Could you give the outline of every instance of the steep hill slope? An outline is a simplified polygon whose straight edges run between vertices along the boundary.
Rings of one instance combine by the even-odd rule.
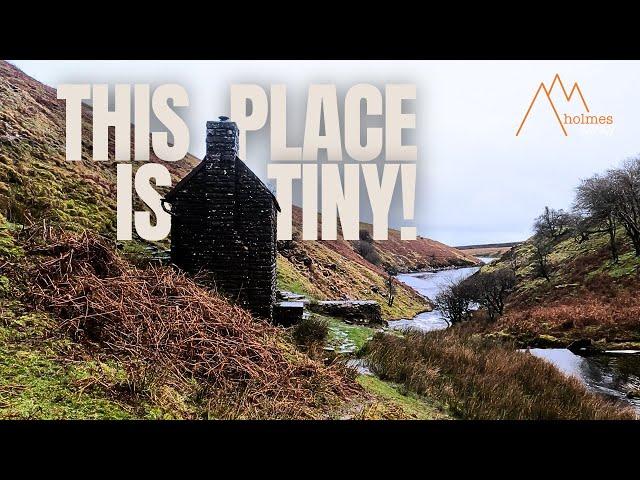
[[[31,78],[9,63],[0,61],[0,207],[0,211],[9,221],[21,224],[46,221],[61,224],[68,229],[88,228],[113,238],[115,230],[116,188],[114,161],[97,162],[91,161],[91,107],[83,107],[83,161],[68,163],[65,159],[65,104],[57,100],[55,90]],[[285,247],[279,261],[281,287],[298,291],[302,290],[320,298],[372,298],[383,300],[385,273],[380,267],[372,264],[356,253],[351,242],[338,241],[334,242],[294,242],[295,255],[286,254],[291,251]],[[442,266],[467,263],[476,260],[437,242],[425,239],[408,242],[399,242],[399,232],[391,230],[389,241],[374,243],[383,263],[402,271],[420,269],[429,266]],[[399,284],[394,307],[383,306],[386,318],[408,317],[430,306],[412,291]],[[190,155],[178,162],[162,162],[151,154],[151,161],[163,163],[171,172],[174,182],[186,175],[199,160]],[[125,244],[125,250],[140,250],[140,243]],[[296,208],[296,221],[300,222],[300,211]],[[109,143],[113,151],[113,136]],[[363,229],[371,229],[370,225],[363,225]]]
[[[0,211],[11,221],[23,223],[44,218],[71,226],[88,228],[106,234],[115,233],[116,177],[115,161],[97,162],[91,161],[92,132],[91,125],[91,108],[83,107],[82,162],[66,162],[65,157],[65,103],[57,100],[55,90],[31,78],[7,62],[0,60],[0,165]],[[163,163],[169,170],[175,181],[186,174],[199,160],[189,155],[181,162],[162,162],[151,153],[151,161]],[[111,134],[109,151],[113,152],[114,138]]]
[[[64,157],[64,105],[56,100],[54,90],[33,80],[6,62],[0,62],[0,418],[301,418],[324,418],[342,412],[351,397],[363,406],[368,401],[350,376],[340,365],[326,366],[296,350],[281,329],[268,325],[168,267],[136,267],[115,249],[114,239],[116,198],[115,163],[89,161],[91,147],[90,108],[84,107],[83,162],[67,162]],[[183,162],[166,163],[176,181],[198,161],[189,155]]]
[[[619,237],[620,258],[618,263],[612,263],[608,250],[608,239],[605,233],[592,234],[587,241],[579,241],[571,235],[566,235],[555,241],[549,255],[550,277],[549,282],[536,273],[535,249],[531,240],[522,243],[503,255],[500,260],[482,268],[487,271],[505,267],[515,268],[519,280],[516,291],[510,295],[505,314],[491,329],[503,337],[514,337],[522,345],[565,346],[577,339],[589,339],[603,348],[640,348],[640,258],[635,257],[631,244],[620,230]]]
[[[91,162],[91,107],[83,107],[83,161],[66,162],[64,148],[65,109],[52,88],[35,81],[7,62],[0,62],[0,418],[324,418],[328,417],[399,418],[412,417],[383,395],[364,393],[338,364],[326,366],[295,350],[284,331],[252,319],[249,314],[169,269],[154,267],[138,268],[128,261],[131,253],[145,253],[144,242],[127,242],[122,256],[107,239],[114,239],[116,203],[115,161]],[[316,250],[331,257],[366,285],[383,285],[383,275],[364,261],[343,256],[325,245]],[[407,315],[428,306],[423,299],[403,288],[395,308]],[[199,160],[189,155],[182,162],[165,162],[175,182],[185,175]],[[205,329],[200,346],[189,345],[192,329]],[[188,357],[182,359],[166,357],[180,352]],[[170,341],[171,345],[162,346],[155,340]],[[199,357],[200,366],[192,361],[193,353]],[[145,340],[138,334],[159,336]],[[277,388],[278,394],[269,393],[268,388]],[[260,357],[258,369],[251,365]],[[166,248],[166,241],[156,247]]]

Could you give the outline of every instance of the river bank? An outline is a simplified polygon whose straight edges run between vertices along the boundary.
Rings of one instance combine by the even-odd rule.
[[[410,287],[430,302],[438,295],[442,289],[450,285],[461,281],[477,272],[481,266],[476,267],[446,268],[431,271],[402,274],[397,275],[397,280]],[[388,322],[391,329],[401,330],[408,328],[413,328],[422,331],[433,331],[446,328],[450,325],[437,310],[431,310],[420,313],[409,319],[403,319]],[[493,257],[478,257],[485,265],[495,260]]]
[[[486,339],[463,324],[446,329],[428,332],[410,330],[401,335],[376,335],[365,347],[364,355],[371,371],[383,380],[402,384],[407,390],[444,403],[455,418],[481,420],[607,420],[636,418],[636,414],[629,405],[613,401],[588,389],[575,377],[565,375],[551,363],[516,349],[511,345]]]
[[[590,341],[593,352],[604,352],[608,350],[640,350],[640,258],[636,256],[632,245],[626,238],[621,226],[616,232],[618,257],[616,262],[611,259],[609,236],[604,233],[594,233],[583,239],[570,234],[561,236],[550,243],[546,257],[548,265],[548,279],[540,274],[539,261],[533,241],[529,240],[513,248],[493,264],[483,267],[483,271],[490,272],[495,269],[508,268],[515,270],[518,282],[514,291],[510,294],[504,315],[488,328],[498,338],[512,341],[522,348],[566,348],[574,342]]]
[[[568,388],[573,388],[573,383],[577,381],[590,392],[609,398],[622,407],[630,406],[640,415],[640,403],[637,399],[640,383],[640,355],[624,354],[619,351],[587,357],[581,357],[563,348],[541,349],[529,350],[533,357],[539,358],[552,365],[561,373],[561,378],[567,379]],[[398,279],[415,290],[423,296],[432,299],[445,287],[469,276],[476,272],[478,268],[473,267],[453,270],[442,270],[435,272],[424,272],[398,275]],[[437,310],[418,314],[414,319],[407,319],[389,323],[389,329],[402,332],[417,331],[423,333],[435,332],[446,329],[450,326]],[[453,329],[463,335],[472,335],[482,339],[482,346],[475,344],[474,348],[489,349],[491,344],[507,345],[503,348],[515,350],[521,345],[504,335],[497,335],[493,332],[487,333],[476,325],[472,333],[466,332],[459,328]],[[529,357],[525,351],[510,359],[520,359],[524,356]],[[447,336],[446,341],[454,344],[458,341]],[[600,415],[594,411],[584,415]],[[558,412],[554,412],[561,418],[565,418]],[[501,356],[507,355],[504,351],[500,351]],[[488,263],[494,259],[484,259]],[[458,343],[456,348],[462,348]]]

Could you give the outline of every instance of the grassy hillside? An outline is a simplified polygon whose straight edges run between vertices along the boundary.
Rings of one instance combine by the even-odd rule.
[[[169,267],[135,267],[113,248],[113,243],[93,234],[76,234],[40,227],[17,229],[3,221],[1,225],[5,245],[23,246],[3,259],[3,288],[0,300],[0,418],[326,418],[348,401],[363,396],[351,373],[339,363],[325,365],[295,350],[284,331],[254,317]]]
[[[99,162],[91,161],[92,130],[91,125],[91,108],[83,107],[82,161],[70,162],[65,161],[65,103],[57,100],[55,90],[29,77],[9,63],[0,61],[0,158],[0,211],[8,220],[22,224],[45,219],[51,222],[64,223],[67,228],[87,228],[109,235],[115,233],[116,183],[115,161]],[[162,163],[169,169],[175,181],[187,173],[199,160],[189,155],[179,162],[162,162],[151,153],[150,161]],[[114,151],[113,134],[110,138],[110,152]]]
[[[382,306],[384,317],[388,319],[410,318],[419,312],[432,307],[413,290],[400,283],[396,283],[397,292],[393,306],[388,306],[385,297],[387,290],[385,282],[389,275],[385,270],[390,268],[403,272],[445,267],[478,264],[478,260],[444,244],[425,238],[419,238],[413,241],[401,241],[399,231],[390,229],[388,241],[371,241],[375,252],[375,265],[357,252],[357,242],[344,241],[339,230],[339,239],[334,241],[301,241],[302,210],[298,207],[293,207],[294,241],[279,242],[278,269],[278,283],[280,288],[309,295],[319,299],[370,299],[378,301]],[[372,226],[366,223],[361,223],[360,229],[371,233]],[[322,215],[318,215],[319,229]]]
[[[371,419],[446,418],[437,402],[399,390],[397,386],[376,379],[359,377],[355,383],[354,373],[337,362],[321,363],[296,350],[286,331],[258,320],[168,267],[134,267],[107,239],[90,234],[77,234],[39,226],[25,228],[0,217],[1,274],[0,279],[0,419],[116,419],[299,418],[348,418]]]
[[[393,306],[388,306],[385,297],[387,289],[385,282],[386,275],[381,269],[367,262],[352,251],[345,251],[344,254],[329,247],[322,242],[292,242],[279,250],[278,259],[278,288],[304,294],[321,300],[330,299],[372,299],[378,301],[382,307],[382,311],[384,319],[410,318],[419,312],[431,308],[427,301],[412,290],[397,282],[397,291]]]
[[[506,267],[515,267],[518,278],[517,290],[510,296],[505,315],[491,329],[503,337],[515,337],[522,345],[565,346],[575,339],[588,338],[603,347],[640,347],[640,299],[637,294],[640,284],[640,259],[635,257],[631,244],[620,230],[619,235],[620,258],[618,263],[612,263],[608,250],[608,238],[605,233],[591,234],[588,240],[580,242],[571,235],[565,235],[554,242],[549,258],[551,272],[549,281],[536,275],[534,248],[531,240],[515,247],[494,263],[483,267],[485,271]]]

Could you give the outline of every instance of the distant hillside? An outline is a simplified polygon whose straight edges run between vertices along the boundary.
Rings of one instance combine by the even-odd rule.
[[[573,340],[587,338],[604,347],[640,348],[640,258],[635,257],[632,246],[620,227],[619,238],[620,258],[618,263],[612,263],[608,249],[608,236],[604,233],[591,234],[586,241],[579,241],[571,234],[565,235],[555,241],[549,255],[550,280],[542,279],[536,272],[535,248],[531,238],[510,250],[494,263],[483,267],[483,272],[503,268],[515,268],[519,281],[516,291],[509,297],[505,314],[491,329],[502,337],[513,337],[523,346],[531,345],[548,346],[566,346]]]
[[[481,244],[471,245],[457,246],[453,248],[461,250],[486,249],[493,248],[510,248],[519,244],[523,242],[506,242],[504,243],[497,243]]]
[[[523,242],[507,242],[505,243],[493,243],[489,244],[467,245],[454,247],[457,249],[462,251],[466,254],[475,256],[494,257],[498,257],[508,251],[513,247]]]

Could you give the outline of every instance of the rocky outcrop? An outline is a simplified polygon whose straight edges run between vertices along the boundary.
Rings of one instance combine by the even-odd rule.
[[[337,301],[327,301],[309,302],[308,309],[316,313],[331,316],[338,317],[349,323],[360,325],[375,326],[385,325],[387,323],[382,319],[381,310],[379,303],[373,300],[341,300]]]

